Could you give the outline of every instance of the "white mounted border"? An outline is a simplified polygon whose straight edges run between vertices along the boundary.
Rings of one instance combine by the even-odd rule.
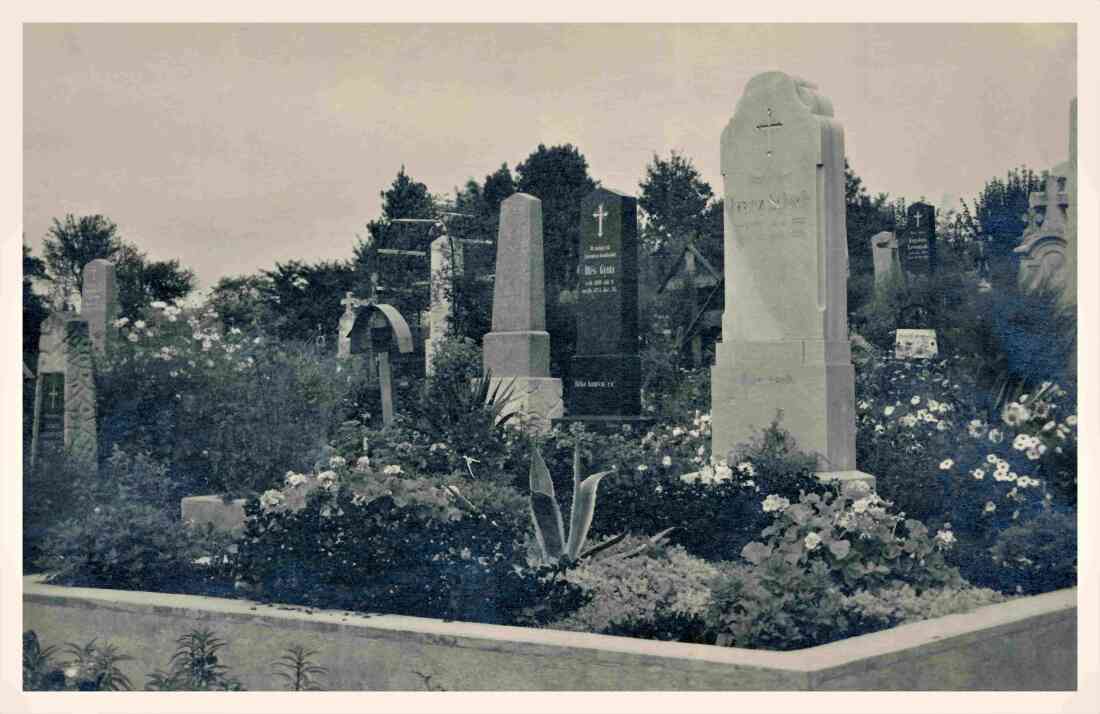
[[[328,669],[327,690],[423,690],[425,679],[448,690],[565,691],[618,690],[870,690],[1071,691],[1077,688],[1077,589],[1061,590],[798,651],[780,652],[661,642],[611,636],[384,615],[371,616],[196,596],[42,585],[40,576],[27,576],[23,584],[23,627],[35,631],[44,645],[107,640],[135,658],[122,667],[138,689],[153,668],[165,669],[178,637],[194,628],[206,627],[229,644],[221,660],[249,691],[281,689],[269,666],[292,642],[320,651],[314,660]]]

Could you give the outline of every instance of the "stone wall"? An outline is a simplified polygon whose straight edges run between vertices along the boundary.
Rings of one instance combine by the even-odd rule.
[[[454,622],[391,615],[369,616],[192,596],[46,586],[35,575],[24,578],[23,627],[35,630],[43,644],[83,643],[94,638],[112,643],[135,658],[122,666],[139,689],[152,669],[166,667],[177,637],[196,627],[207,627],[229,643],[221,660],[248,690],[279,689],[269,665],[293,642],[318,651],[317,662],[328,668],[327,689],[422,691],[425,682],[417,671],[446,689],[492,691],[695,690],[1066,691],[1076,689],[1076,589],[1062,590],[799,651],[779,652],[662,642],[579,633]]]

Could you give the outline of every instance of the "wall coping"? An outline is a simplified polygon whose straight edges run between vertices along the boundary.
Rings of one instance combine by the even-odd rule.
[[[804,649],[783,652],[657,641],[609,635],[442,620],[399,615],[365,614],[203,596],[47,585],[42,574],[23,578],[23,600],[48,605],[137,611],[184,618],[207,619],[212,615],[231,621],[277,621],[320,632],[342,630],[360,634],[363,638],[416,640],[428,643],[547,656],[560,655],[563,648],[571,650],[570,655],[592,658],[607,663],[639,657],[659,658],[667,664],[679,661],[686,667],[705,662],[741,667],[777,670],[806,677],[810,688],[851,671],[881,666],[912,658],[923,658],[940,651],[1035,626],[1040,621],[1054,622],[1076,616],[1077,588],[1071,588],[990,605],[965,613],[931,619]]]

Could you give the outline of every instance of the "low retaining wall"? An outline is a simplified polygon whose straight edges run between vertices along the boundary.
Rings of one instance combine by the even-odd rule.
[[[209,628],[229,644],[221,660],[248,690],[279,689],[270,664],[293,642],[319,651],[315,661],[328,669],[326,690],[423,690],[427,675],[432,685],[451,690],[557,691],[626,690],[872,690],[1071,691],[1076,689],[1076,589],[1058,591],[793,652],[776,652],[649,641],[629,638],[387,615],[371,616],[194,596],[51,586],[40,583],[41,575],[24,578],[23,628],[35,630],[44,646],[107,640],[136,659],[123,663],[123,669],[139,689],[153,668],[166,668],[177,638],[196,627]]]

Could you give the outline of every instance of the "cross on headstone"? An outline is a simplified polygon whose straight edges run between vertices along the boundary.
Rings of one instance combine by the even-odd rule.
[[[916,223],[915,224],[918,229],[920,226],[920,222],[921,214],[917,213],[915,216]]]
[[[604,208],[604,204],[600,203],[597,210],[592,216],[598,220],[598,228],[597,237],[603,237],[603,221],[608,215]]]
[[[59,395],[57,382],[56,382],[51,385],[50,391],[48,393],[50,400],[50,409],[56,409],[57,405],[57,399]]]
[[[766,152],[769,157],[773,154],[772,137],[772,132],[783,125],[782,123],[775,120],[773,114],[772,109],[768,107],[767,112],[769,123],[757,125],[756,129],[763,131],[767,137],[768,143],[768,147]]]

